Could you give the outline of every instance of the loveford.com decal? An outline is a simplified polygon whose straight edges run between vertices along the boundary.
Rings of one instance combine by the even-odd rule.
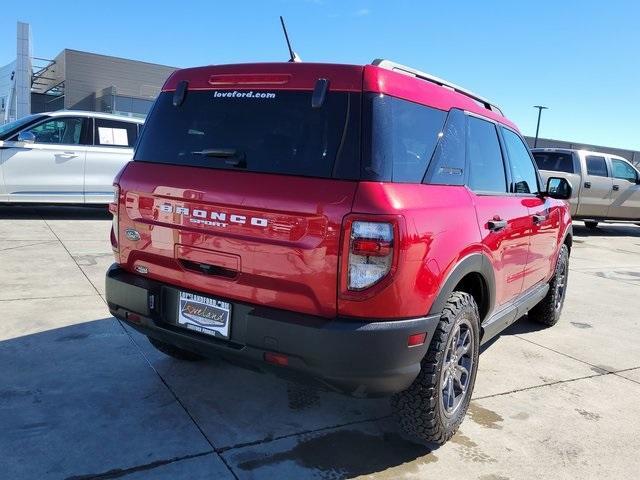
[[[214,98],[239,98],[262,99],[276,99],[276,93],[272,92],[265,92],[243,91],[239,91],[235,90],[231,91],[217,91],[217,90],[213,92]]]

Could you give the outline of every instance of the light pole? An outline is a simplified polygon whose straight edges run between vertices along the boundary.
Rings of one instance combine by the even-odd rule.
[[[540,123],[542,110],[544,109],[548,109],[548,107],[540,105],[537,105],[533,107],[538,109],[538,115],[536,131],[534,143],[534,148],[536,148],[538,139]]]

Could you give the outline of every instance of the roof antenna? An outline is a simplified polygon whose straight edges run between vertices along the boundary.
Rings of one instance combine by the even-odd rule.
[[[282,16],[280,16],[280,19],[283,30],[287,44],[290,56],[289,62],[300,62],[302,61],[300,57],[293,51],[288,35],[284,20]]]

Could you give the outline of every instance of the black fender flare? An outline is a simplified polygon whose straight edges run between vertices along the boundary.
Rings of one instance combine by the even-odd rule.
[[[558,252],[559,250],[561,245],[566,243],[568,237],[571,239],[568,243],[568,247],[570,251],[572,247],[573,237],[573,231],[572,224],[569,224],[566,229],[562,238],[561,242],[558,246]]]
[[[436,314],[441,314],[450,296],[460,281],[467,275],[471,273],[479,273],[483,278],[486,285],[488,298],[487,313],[486,317],[492,313],[495,303],[495,297],[496,287],[494,270],[490,259],[484,253],[474,253],[465,257],[454,266],[449,273],[429,311],[429,315]]]

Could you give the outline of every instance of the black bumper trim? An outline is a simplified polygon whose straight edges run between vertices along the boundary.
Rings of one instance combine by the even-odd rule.
[[[147,336],[208,356],[221,356],[274,372],[274,367],[263,361],[263,353],[272,351],[289,355],[289,366],[275,368],[276,373],[305,380],[312,380],[331,389],[356,396],[385,396],[404,390],[412,383],[420,370],[420,365],[437,326],[439,315],[392,321],[366,321],[342,318],[329,319],[261,306],[251,305],[221,298],[233,304],[230,339],[226,341],[186,330],[176,325],[178,287],[131,274],[115,264],[108,270],[106,277],[106,299],[112,314]],[[407,347],[408,335],[427,332],[427,342],[423,345]]]

